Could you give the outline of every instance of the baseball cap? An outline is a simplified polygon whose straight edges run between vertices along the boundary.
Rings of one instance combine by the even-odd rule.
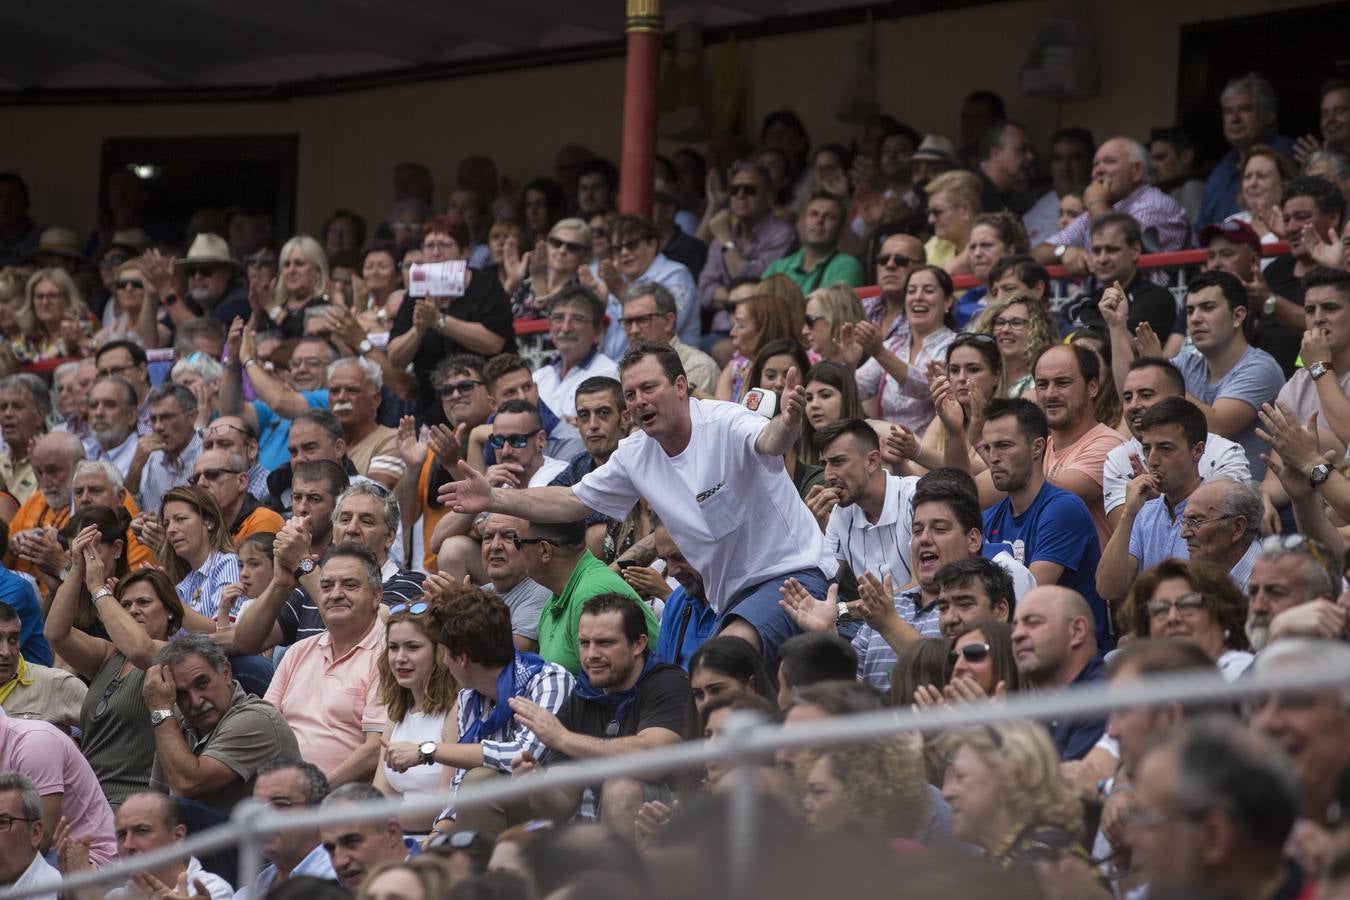
[[[1261,239],[1250,225],[1245,222],[1230,219],[1220,223],[1213,223],[1203,228],[1199,235],[1199,245],[1204,248],[1216,236],[1222,236],[1235,243],[1247,245],[1257,253],[1261,252]]]

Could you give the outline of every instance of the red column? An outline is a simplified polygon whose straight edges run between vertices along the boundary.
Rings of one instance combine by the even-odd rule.
[[[626,22],[627,42],[619,207],[621,212],[650,216],[652,193],[658,77],[662,37],[662,22],[660,12],[660,0],[628,0]]]

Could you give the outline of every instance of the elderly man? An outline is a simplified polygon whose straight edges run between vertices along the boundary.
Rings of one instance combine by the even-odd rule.
[[[822,549],[820,530],[790,480],[782,478],[782,456],[798,438],[804,406],[804,393],[795,371],[788,372],[783,414],[770,421],[734,404],[691,399],[678,355],[669,347],[642,341],[624,354],[622,382],[628,411],[642,431],[621,442],[607,462],[571,488],[553,487],[523,490],[494,489],[482,475],[461,462],[462,479],[443,488],[441,498],[459,512],[500,511],[531,519],[532,528],[543,522],[577,522],[593,511],[623,519],[642,495],[713,590],[710,599],[725,633],[744,638],[772,660],[779,644],[798,630],[778,604],[779,587],[793,577],[810,592],[825,593],[825,577],[818,567]],[[763,543],[754,523],[775,522],[778,542]],[[701,460],[693,469],[671,460]]]
[[[0,887],[19,889],[59,885],[62,877],[60,872],[47,863],[39,848],[44,844],[44,826],[40,796],[31,780],[18,773],[0,773],[0,820],[8,823],[6,829],[0,833]],[[56,900],[58,893],[54,888],[50,893],[35,895],[36,900]]]
[[[1248,580],[1247,593],[1249,598],[1246,633],[1254,651],[1258,652],[1276,638],[1296,635],[1341,640],[1346,630],[1347,609],[1337,603],[1341,579],[1334,557],[1324,545],[1301,535],[1273,535],[1264,539]]]
[[[188,480],[190,484],[205,488],[216,499],[236,549],[248,535],[264,532],[276,534],[284,525],[284,521],[278,513],[263,506],[247,489],[247,464],[241,455],[223,450],[202,451],[195,464],[193,473]]]
[[[715,390],[720,371],[715,361],[704,352],[684,342],[676,330],[677,306],[674,296],[663,286],[654,282],[640,281],[630,287],[624,297],[618,322],[625,331],[629,342],[644,340],[671,346],[679,355],[692,387],[710,396]]]
[[[139,438],[136,422],[138,399],[134,387],[120,376],[100,377],[91,388],[89,404],[90,414],[90,433],[98,445],[98,459],[104,459],[114,463],[125,482],[137,451]]]
[[[218,416],[201,432],[203,451],[220,450],[239,455],[246,462],[247,488],[250,494],[260,501],[266,500],[270,495],[267,485],[268,470],[259,463],[259,444],[257,434],[245,420],[236,416]]]
[[[295,735],[273,705],[246,692],[232,676],[231,665],[224,652],[205,635],[186,633],[175,638],[156,653],[155,665],[146,672],[142,692],[155,735],[156,753],[151,773],[151,786],[174,795],[190,798],[227,816],[236,803],[251,796],[256,772],[263,763],[279,755],[298,755]]]
[[[37,577],[44,573],[53,581],[68,563],[67,555],[60,545],[57,533],[68,521],[70,516],[72,479],[75,467],[85,456],[84,446],[78,437],[67,432],[54,432],[40,437],[33,443],[30,455],[37,488],[21,506],[9,525],[9,544],[14,568]],[[44,590],[53,586],[44,584]]]
[[[1160,735],[1141,759],[1134,788],[1136,803],[1127,827],[1135,864],[1140,867],[1151,896],[1210,896],[1265,900],[1303,895],[1303,871],[1285,858],[1284,848],[1296,821],[1295,789],[1288,761],[1270,741],[1227,719],[1207,718],[1185,723]]]
[[[523,548],[515,544],[520,532],[529,526],[525,520],[501,514],[486,514],[480,517],[478,528],[481,538],[482,570],[489,581],[482,590],[499,595],[510,611],[513,642],[518,650],[537,653],[540,614],[551,596],[551,591],[528,576]]]
[[[302,757],[320,767],[333,785],[367,781],[373,776],[380,752],[380,738],[386,723],[386,710],[380,697],[378,660],[383,651],[384,631],[376,612],[382,597],[382,583],[375,555],[363,544],[345,543],[328,548],[321,564],[319,586],[319,609],[324,631],[293,644],[278,665],[265,699],[280,711],[294,732]]]
[[[232,255],[225,239],[208,231],[195,236],[185,257],[173,262],[179,274],[186,277],[187,294],[180,298],[176,293],[172,276],[166,268],[155,270],[159,277],[155,286],[176,328],[206,314],[226,327],[237,317],[249,317],[248,289],[244,277],[244,268]]]
[[[1256,558],[1260,551],[1260,536],[1264,508],[1260,492],[1252,484],[1228,479],[1216,479],[1202,484],[1191,493],[1185,512],[1179,519],[1181,537],[1185,542],[1191,559],[1215,563],[1228,572],[1230,580],[1245,593]]]
[[[24,657],[21,649],[24,623],[18,612],[6,602],[0,602],[0,708],[4,714],[14,718],[42,720],[70,733],[79,727],[81,710],[87,691],[83,682],[69,671],[44,665]]]
[[[620,322],[622,299],[635,284],[642,282],[662,285],[674,298],[677,306],[676,333],[687,342],[697,342],[700,335],[700,318],[694,275],[684,266],[664,256],[658,248],[659,231],[651,221],[639,215],[624,215],[617,219],[611,231],[610,244],[616,254],[614,262],[602,261],[599,267],[601,285],[608,291],[606,312],[610,322],[602,341],[602,350],[612,359],[618,359],[628,347],[627,331]]]
[[[159,512],[163,494],[174,487],[187,484],[202,449],[202,440],[195,426],[198,402],[192,391],[180,384],[166,382],[153,389],[149,395],[150,419],[153,434],[140,440],[132,464],[130,481],[134,478],[139,480],[140,507],[147,512]]]
[[[1149,253],[1183,249],[1190,241],[1190,226],[1184,207],[1165,193],[1148,183],[1149,153],[1138,141],[1125,137],[1115,137],[1106,141],[1098,148],[1093,160],[1092,180],[1084,192],[1086,211],[1033,249],[1032,255],[1041,265],[1062,264],[1073,274],[1080,277],[1090,274],[1090,224],[1099,216],[1114,210],[1129,214],[1139,223],[1144,250]]]
[[[698,293],[703,308],[717,307],[727,302],[732,281],[741,277],[761,277],[768,265],[787,254],[797,239],[792,226],[773,215],[772,177],[767,170],[755,164],[737,162],[732,168],[727,190],[728,206],[717,210],[710,204],[704,219],[711,239],[707,262],[698,278]],[[714,321],[714,330],[721,330],[718,322]]]
[[[399,818],[395,815],[386,820],[330,826],[320,829],[321,845],[328,854],[339,883],[350,891],[358,891],[371,871],[383,863],[403,861],[414,848],[403,837]],[[330,810],[349,805],[369,805],[386,799],[377,788],[365,783],[351,783],[338,786],[320,804],[321,809]]]
[[[98,378],[121,378],[134,388],[136,399],[136,431],[143,436],[151,432],[147,399],[151,389],[148,367],[148,360],[144,347],[135,340],[112,340],[101,345],[95,355]]]
[[[394,429],[377,423],[376,418],[383,378],[379,366],[363,357],[352,357],[339,360],[329,366],[327,381],[331,408],[341,424],[349,457],[359,474],[369,476],[372,462],[378,456],[397,455],[397,433]]]
[[[253,885],[242,887],[234,900],[262,900],[272,886],[281,884],[291,878],[310,877],[328,881],[338,881],[330,855],[321,843],[319,830],[313,828],[291,830],[271,835],[261,848],[262,855],[269,863],[259,874]],[[253,786],[252,799],[280,811],[318,807],[331,791],[327,779],[318,767],[294,757],[278,757],[265,762],[258,768]]]
[[[1105,670],[1097,649],[1093,611],[1081,594],[1059,586],[1037,587],[1021,599],[1016,610],[1012,634],[1013,653],[1018,671],[1026,682],[1039,690],[1048,691],[1103,681]],[[1046,723],[1057,751],[1064,761],[1080,759],[1092,749],[1104,732],[1106,720],[1095,718],[1067,718]]]
[[[53,382],[56,409],[63,421],[52,430],[71,432],[79,437],[88,446],[94,444],[88,433],[88,393],[97,377],[97,366],[92,359],[86,358],[75,362],[64,363],[55,370]]]
[[[763,277],[784,273],[807,295],[818,289],[841,283],[860,288],[868,280],[858,259],[839,251],[839,241],[849,211],[843,198],[825,191],[815,191],[798,215],[797,232],[801,246],[796,252],[772,262],[763,272]]]
[[[1240,166],[1244,156],[1251,147],[1258,144],[1274,148],[1293,159],[1294,139],[1278,133],[1278,108],[1276,94],[1269,81],[1254,71],[1226,83],[1220,97],[1224,138],[1231,147],[1213,168],[1205,185],[1197,227],[1220,222],[1239,211],[1239,195],[1243,177]]]
[[[6,490],[22,505],[38,487],[31,456],[34,442],[46,431],[45,422],[51,411],[50,393],[40,378],[31,374],[10,375],[0,380],[0,433],[7,448],[0,456],[0,489]]]
[[[563,287],[549,305],[549,334],[559,358],[535,371],[534,377],[542,401],[560,416],[570,420],[576,417],[574,393],[577,385],[591,377],[599,375],[614,377],[619,373],[615,361],[600,350],[598,346],[606,306],[589,290],[579,285]]]

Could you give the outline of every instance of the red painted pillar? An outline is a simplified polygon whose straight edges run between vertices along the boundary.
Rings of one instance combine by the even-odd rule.
[[[659,0],[627,0],[626,32],[627,42],[619,207],[621,212],[650,216],[652,194],[658,75],[663,32]]]

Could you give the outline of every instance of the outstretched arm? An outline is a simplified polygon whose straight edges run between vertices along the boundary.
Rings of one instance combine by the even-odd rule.
[[[544,487],[521,490],[493,488],[481,473],[462,461],[458,465],[460,480],[447,483],[440,488],[437,500],[453,512],[472,516],[485,511],[498,512],[537,522],[561,523],[579,521],[594,512],[575,495],[570,487]]]

